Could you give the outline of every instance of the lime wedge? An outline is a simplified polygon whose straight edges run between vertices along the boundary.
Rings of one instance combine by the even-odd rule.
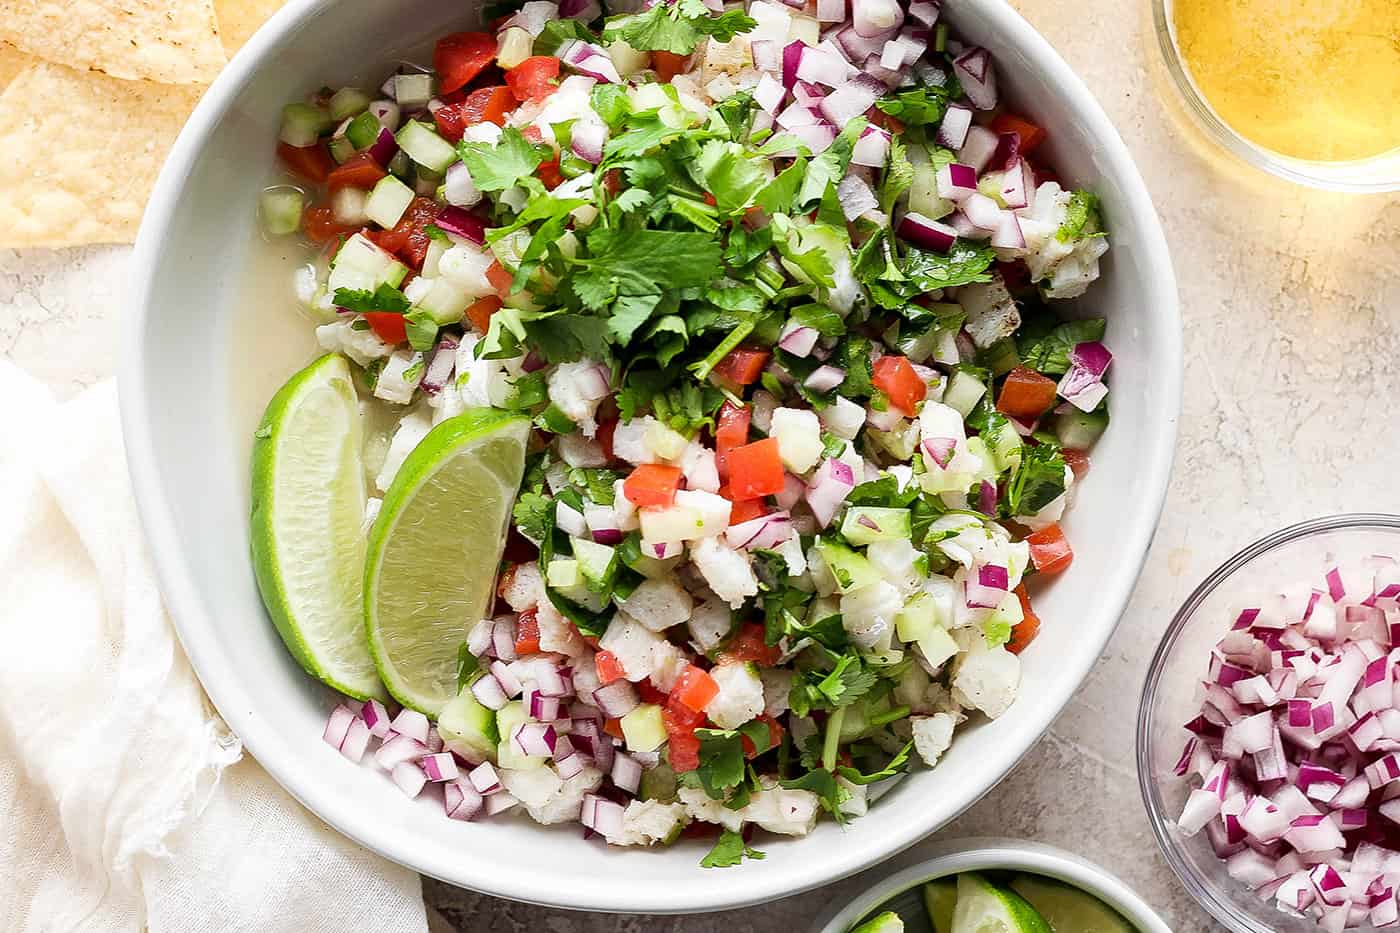
[[[923,888],[923,897],[926,911],[932,924],[934,933],[951,933],[954,910],[957,898],[957,884],[955,878],[948,877],[934,880],[925,884]]]
[[[388,490],[371,534],[364,570],[364,620],[371,653],[384,684],[400,703],[434,717],[457,693],[457,658],[469,628],[490,611],[495,578],[514,499],[523,476],[525,450],[531,428],[528,419],[492,409],[471,409],[436,426],[408,456]]]
[[[1133,933],[1133,928],[1123,917],[1102,901],[1079,888],[1037,875],[1019,875],[1010,882],[1010,886],[1038,911],[1055,933]]]
[[[366,500],[360,418],[351,372],[344,358],[333,353],[319,359],[294,376],[274,395],[255,434],[252,463],[251,544],[255,577],[268,612],[292,655],[308,673],[339,691],[357,698],[386,697],[364,638],[361,610],[365,540],[361,527]]]
[[[1051,929],[1037,911],[1019,895],[1010,889],[998,886],[976,872],[964,872],[957,877],[957,897],[952,926],[953,933],[1051,933]]]
[[[853,929],[850,933],[904,933],[905,927],[903,920],[897,913],[887,911],[868,920]]]

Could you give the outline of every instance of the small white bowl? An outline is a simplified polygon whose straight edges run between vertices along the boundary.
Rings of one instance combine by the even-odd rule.
[[[545,828],[508,818],[467,824],[448,820],[431,800],[408,801],[378,770],[349,765],[319,738],[334,697],[297,668],[263,611],[248,561],[249,456],[258,416],[278,386],[316,352],[310,324],[296,310],[290,275],[303,256],[293,242],[261,245],[254,215],[259,191],[277,177],[274,150],[282,104],[324,84],[376,81],[397,58],[420,59],[434,37],[474,25],[474,4],[418,0],[292,0],[245,46],[205,95],[174,146],[148,206],[132,265],[133,299],[125,319],[121,385],[124,436],[143,523],[168,607],[191,661],[220,713],[267,771],[324,821],[377,853],[448,882],[511,899],[596,911],[678,913],[725,909],[793,895],[854,873],[896,853],[953,819],[1001,780],[1055,718],[1100,656],[1137,581],[1164,499],[1176,435],[1182,370],[1181,330],[1176,288],[1165,238],[1138,171],[1108,117],[1062,59],[1004,0],[946,0],[943,13],[965,39],[993,51],[1003,93],[1051,133],[1041,152],[1066,183],[1093,188],[1101,198],[1113,246],[1082,310],[1106,315],[1113,362],[1112,426],[1099,444],[1066,526],[1076,554],[1074,567],[1036,595],[1043,633],[1023,655],[1022,697],[1006,716],[963,729],[937,768],[912,774],[846,829],[825,821],[808,840],[763,839],[767,859],[724,870],[701,870],[704,843],[689,841],[659,850],[621,850],[583,840],[577,826]]]
[[[1000,870],[1024,871],[1059,880],[1092,894],[1116,910],[1142,933],[1172,933],[1171,929],[1150,907],[1119,879],[1081,857],[1041,843],[995,838],[971,838],[951,841],[932,848],[935,856],[892,875],[817,922],[812,928],[812,933],[847,933],[857,922],[906,890],[936,879],[967,871]]]

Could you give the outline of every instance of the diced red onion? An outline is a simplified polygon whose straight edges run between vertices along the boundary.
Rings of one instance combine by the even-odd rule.
[[[784,327],[779,337],[778,346],[785,351],[799,358],[804,358],[810,355],[820,335],[817,330],[790,320]]]
[[[997,134],[983,126],[973,125],[968,128],[962,145],[957,150],[958,162],[971,166],[980,173],[987,168],[999,144],[999,138]]]
[[[846,374],[845,370],[831,365],[823,364],[815,369],[804,381],[804,386],[812,391],[822,393],[830,391],[837,387],[845,380]]]
[[[940,12],[940,4],[934,0],[917,0],[908,6],[907,13],[908,17],[926,29],[932,29],[937,22]]]
[[[636,690],[630,682],[621,679],[600,687],[593,692],[592,700],[608,718],[621,718],[634,710],[640,703]]]
[[[964,147],[972,124],[973,110],[960,105],[950,103],[935,134],[936,142],[950,149],[960,150]]]
[[[495,624],[492,620],[486,619],[478,622],[469,632],[467,644],[469,652],[476,657],[483,657],[490,651],[494,651],[494,641],[493,636]]]
[[[853,148],[851,164],[875,168],[883,168],[887,159],[891,140],[891,136],[888,131],[876,126],[867,126]],[[1397,584],[1397,594],[1400,594],[1400,584]]]
[[[532,722],[525,722],[515,727],[510,736],[511,745],[523,755],[534,757],[546,757],[552,755],[557,739],[551,724]]]
[[[782,54],[782,82],[785,89],[792,90],[797,80],[797,72],[804,50],[809,47],[799,40],[794,40],[784,46]]]
[[[391,768],[391,777],[394,782],[405,795],[411,798],[417,797],[422,790],[427,780],[425,773],[416,763],[406,762],[400,762]]]
[[[588,531],[586,523],[582,514],[567,503],[561,500],[556,500],[556,525],[572,537],[580,538],[588,537]]]
[[[969,574],[965,584],[967,606],[974,608],[995,608],[999,606],[1009,590],[1009,575],[1006,567],[993,564],[982,564],[975,569],[974,573]]]
[[[962,202],[962,211],[974,225],[984,230],[995,231],[1000,224],[1002,213],[994,200],[979,193],[973,193]]]
[[[775,121],[778,126],[786,130],[793,131],[802,128],[818,125],[818,117],[811,109],[799,102],[794,102],[778,114]]]
[[[444,812],[448,818],[465,821],[473,819],[482,810],[484,803],[482,796],[479,791],[468,783],[460,779],[444,783]]]
[[[394,133],[388,129],[382,127],[376,141],[369,146],[367,150],[377,163],[381,166],[387,166],[398,152],[398,145]]]
[[[1031,207],[1035,188],[1034,175],[1029,163],[1023,159],[1018,159],[1014,164],[1008,167],[1004,173],[1000,195],[1006,206],[1012,210]]]
[[[595,44],[579,40],[571,40],[557,50],[556,55],[563,63],[581,73],[609,83],[620,84],[622,80],[605,49]]]
[[[816,8],[817,18],[820,23],[840,23],[846,19],[846,0],[817,0]]]
[[[806,492],[806,500],[820,526],[824,528],[830,525],[837,511],[854,487],[854,474],[851,466],[838,459],[828,457],[818,467]]]
[[[487,673],[476,680],[471,686],[471,693],[478,702],[487,709],[498,710],[505,706],[509,700],[500,683],[493,674]]]
[[[820,125],[799,126],[793,127],[788,131],[805,145],[808,150],[814,155],[819,155],[831,146],[838,134],[832,126],[818,124]]]
[[[614,784],[620,789],[629,793],[635,794],[638,790],[643,769],[639,762],[627,754],[617,754],[614,758],[611,771],[611,777]]]
[[[853,28],[858,35],[864,38],[874,38],[898,29],[904,21],[904,12],[897,0],[851,0]]]
[[[353,711],[348,707],[342,704],[335,707],[328,718],[323,734],[323,739],[326,743],[339,750],[346,737],[351,724],[356,717]]]
[[[419,763],[429,781],[440,783],[457,779],[459,775],[457,764],[452,754],[448,752],[442,752],[425,756]]]
[[[775,500],[780,509],[787,511],[792,509],[803,497],[806,491],[806,487],[802,480],[790,473],[784,473],[784,488],[775,495]]]
[[[887,89],[883,83],[865,74],[859,73],[841,83],[833,92],[822,99],[819,106],[822,114],[827,120],[838,126],[843,126],[865,113]]]
[[[754,100],[764,112],[776,115],[786,94],[786,90],[780,82],[765,72],[761,77],[754,91]],[[772,47],[776,62],[776,44],[770,41],[765,43],[763,39],[752,43],[755,48],[762,43]]]
[[[1016,214],[1008,210],[1000,213],[999,222],[991,239],[991,245],[996,248],[1015,249],[1022,249],[1026,247],[1026,242],[1019,219]]]
[[[388,712],[384,705],[377,699],[371,698],[363,702],[360,713],[372,736],[383,739],[391,731],[391,724]]]
[[[498,682],[507,697],[519,696],[522,691],[522,685],[509,664],[503,660],[499,659],[492,662],[489,669],[491,673]],[[505,626],[498,626],[498,635]]]
[[[371,737],[369,728],[362,719],[356,718],[352,721],[339,750],[343,756],[354,763],[360,763],[368,747]]]
[[[622,805],[595,794],[587,794],[583,800],[581,821],[584,825],[607,838],[616,838],[622,834],[624,809]]]
[[[504,791],[484,797],[486,815],[493,816],[516,806],[519,802],[515,797]]]
[[[394,718],[391,724],[392,731],[400,735],[407,736],[423,743],[428,741],[430,722],[424,714],[415,710],[405,708]]]
[[[474,789],[483,795],[490,795],[503,789],[498,774],[494,766],[489,762],[484,762],[471,770],[467,777]]]
[[[590,22],[602,14],[601,8],[596,0],[560,0],[559,7],[559,16],[566,19],[574,19],[585,23]]]
[[[789,539],[793,533],[791,517],[787,512],[776,512],[730,526],[725,533],[726,543],[733,549],[773,549]]]
[[[804,46],[800,55],[795,77],[800,81],[812,82],[834,88],[844,85],[854,69],[848,62],[834,51],[818,47]]]
[[[603,123],[591,120],[575,122],[571,129],[570,142],[572,150],[576,156],[593,165],[597,165],[602,161],[604,147],[608,138],[608,127]]]
[[[940,197],[960,204],[978,192],[978,179],[977,170],[970,166],[954,162],[941,166],[935,173],[936,190]]]
[[[415,762],[429,753],[427,746],[423,743],[409,736],[395,735],[387,739],[378,749],[375,754],[375,759],[378,764],[386,769],[390,769],[402,762]]]
[[[996,107],[998,99],[996,79],[990,54],[986,49],[979,47],[972,47],[953,60],[953,67],[965,94],[975,107],[981,110],[990,110]]]
[[[915,212],[908,212],[901,218],[896,231],[899,238],[921,249],[945,254],[951,249],[959,235],[956,229]]]
[[[449,335],[444,337],[438,342],[426,369],[420,385],[429,395],[437,395],[451,379],[455,364],[456,351],[459,344],[456,338]]]

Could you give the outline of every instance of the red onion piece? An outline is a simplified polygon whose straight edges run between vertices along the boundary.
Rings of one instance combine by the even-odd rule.
[[[375,142],[370,145],[367,150],[381,167],[386,166],[392,160],[399,150],[395,135],[387,128],[382,127]]]
[[[843,85],[851,75],[853,68],[845,59],[835,52],[829,49],[803,46],[795,75],[798,80],[811,82],[833,88]]]
[[[570,141],[572,150],[576,156],[593,165],[599,164],[602,160],[604,147],[608,138],[608,127],[601,123],[590,120],[576,122],[571,129]]]
[[[799,324],[795,321],[789,320],[779,335],[778,346],[785,351],[799,358],[804,358],[810,355],[820,335],[818,331],[813,328]]]
[[[618,680],[594,690],[592,700],[608,718],[621,718],[631,712],[639,705],[640,701],[633,685],[625,680]]]
[[[761,77],[754,91],[754,100],[764,113],[776,115],[787,92],[781,83],[766,72]],[[761,43],[757,41],[753,44],[757,46]],[[776,44],[768,43],[772,45],[776,49]]]
[[[921,249],[942,253],[946,253],[951,249],[959,235],[956,229],[915,212],[905,213],[895,232],[899,238]]]
[[[998,100],[996,80],[990,54],[987,50],[980,47],[973,47],[958,56],[953,63],[954,70],[961,84],[965,94],[977,109],[988,110],[995,108]]]
[[[837,196],[845,219],[850,222],[870,211],[879,209],[879,201],[867,183],[857,175],[848,175],[837,186]]]
[[[843,126],[866,112],[886,90],[883,83],[865,74],[858,74],[848,80],[840,83],[838,88],[820,102],[819,108],[825,119],[838,126]]]
[[[883,168],[887,159],[892,135],[881,128],[873,126],[867,126],[853,148],[851,164],[875,168]],[[1400,584],[1396,584],[1396,595],[1400,597]]]
[[[857,34],[865,38],[877,37],[899,28],[904,20],[904,12],[897,0],[851,0],[853,27]]]
[[[804,50],[809,47],[800,41],[794,40],[785,46],[782,53],[782,82],[785,89],[791,90],[797,79],[797,72]]]
[[[999,143],[998,135],[985,127],[973,124],[967,129],[962,146],[957,148],[958,161],[971,166],[979,172],[985,170],[990,163]]]
[[[854,474],[850,465],[834,458],[827,458],[820,465],[807,489],[805,497],[808,504],[821,527],[827,527],[835,517],[836,512],[854,487]]]
[[[837,387],[844,381],[846,374],[845,370],[831,365],[823,364],[813,371],[804,381],[803,385],[812,391],[822,393],[830,391]]]

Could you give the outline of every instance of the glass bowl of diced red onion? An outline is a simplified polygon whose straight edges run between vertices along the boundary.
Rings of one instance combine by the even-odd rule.
[[[1187,889],[1225,928],[1240,933],[1364,930],[1400,925],[1400,603],[1400,515],[1350,514],[1312,520],[1278,531],[1237,553],[1207,578],[1178,610],[1151,663],[1138,716],[1137,757],[1140,784],[1152,826],[1166,859]]]

